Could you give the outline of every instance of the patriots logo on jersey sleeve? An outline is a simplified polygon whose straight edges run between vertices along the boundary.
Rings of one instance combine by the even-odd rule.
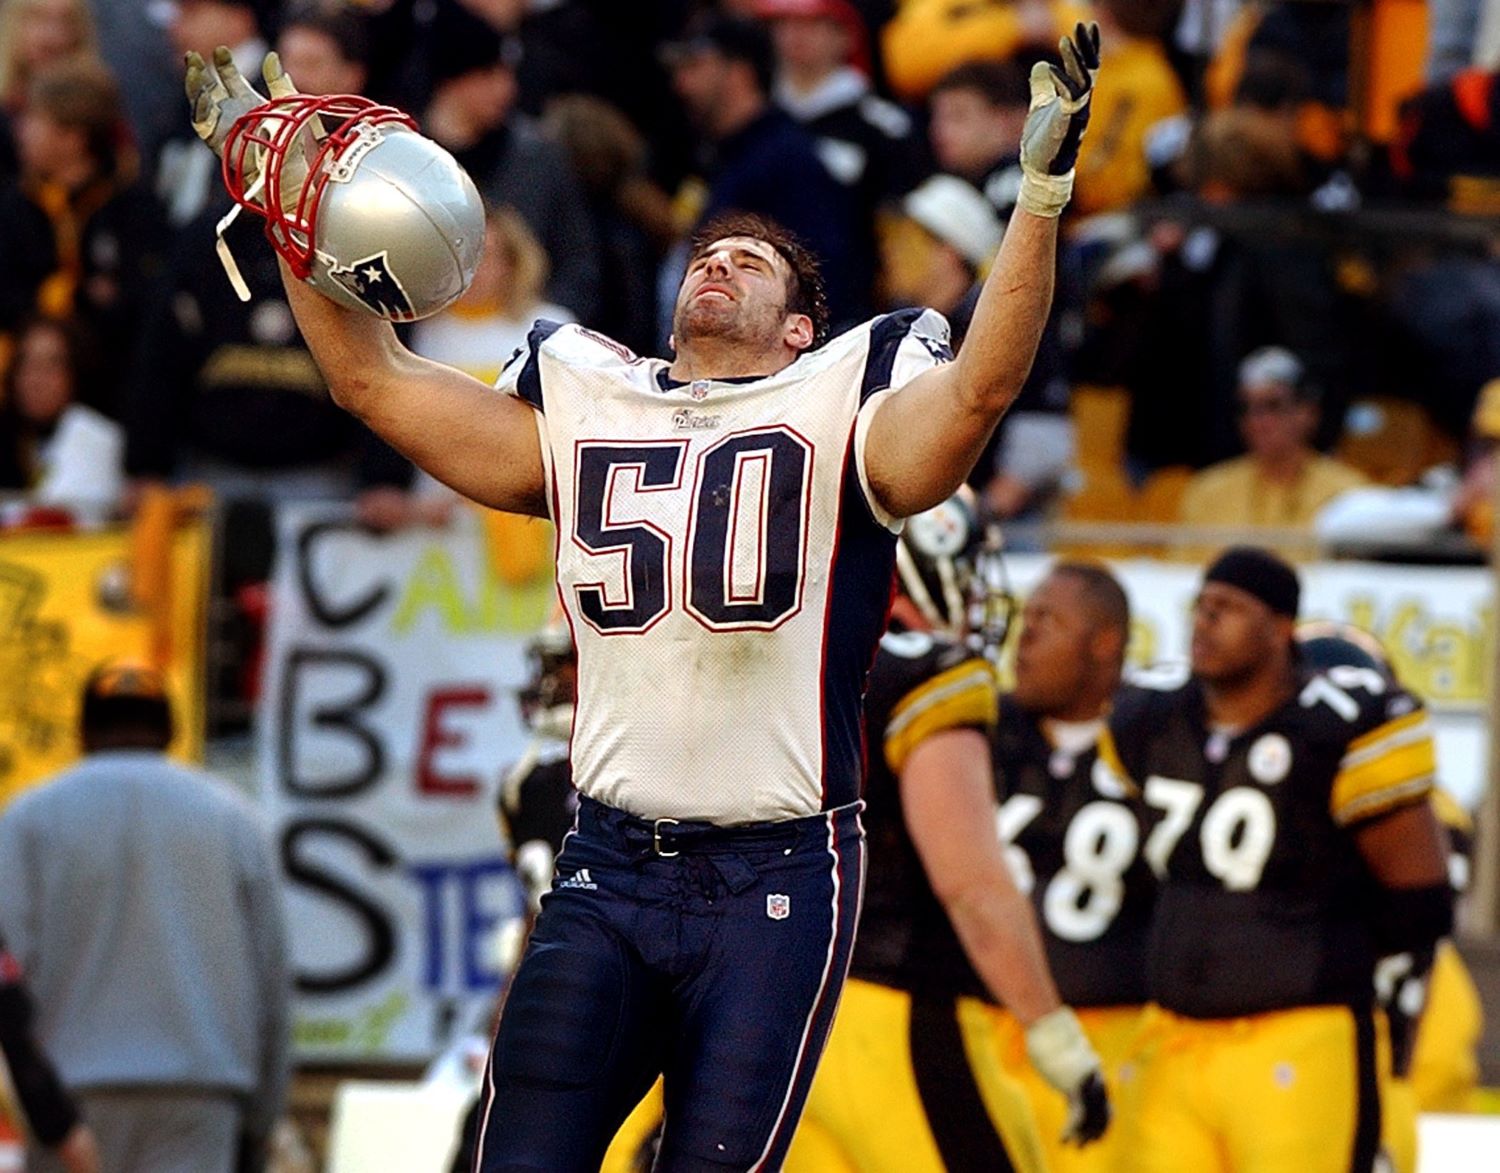
[[[397,320],[412,320],[415,316],[413,305],[404,288],[390,267],[387,250],[359,259],[346,267],[331,267],[328,275],[375,313]]]

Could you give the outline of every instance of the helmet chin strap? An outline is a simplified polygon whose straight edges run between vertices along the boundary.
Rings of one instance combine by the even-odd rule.
[[[252,296],[236,262],[224,234],[237,219],[243,206],[237,201],[216,225],[216,251],[232,287],[241,302],[249,302]],[[245,199],[252,200],[260,195],[265,185],[266,173],[264,168],[258,168],[256,179],[245,192]]]
[[[899,540],[896,544],[896,563],[905,594],[927,621],[935,628],[946,627],[946,621],[935,604],[923,580],[912,555],[904,542]]]

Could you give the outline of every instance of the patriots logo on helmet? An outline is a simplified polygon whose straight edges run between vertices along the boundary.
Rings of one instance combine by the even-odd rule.
[[[392,320],[414,320],[417,314],[406,291],[390,267],[386,249],[342,267],[330,267],[328,275],[351,294],[377,314]]]

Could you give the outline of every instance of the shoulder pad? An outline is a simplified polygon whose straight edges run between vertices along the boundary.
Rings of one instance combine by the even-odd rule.
[[[1420,701],[1381,672],[1371,668],[1349,665],[1336,665],[1305,677],[1297,696],[1297,704],[1307,712],[1317,728],[1326,728],[1335,736],[1359,737],[1389,722],[1408,717],[1424,708]]]

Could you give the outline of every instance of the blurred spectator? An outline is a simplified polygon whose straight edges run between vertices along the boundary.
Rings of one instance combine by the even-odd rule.
[[[1019,159],[1021,131],[1029,105],[1029,86],[1025,71],[1014,61],[983,61],[961,66],[938,82],[932,92],[929,134],[938,166],[976,186],[1002,215],[1008,217],[1015,204],[1021,178]]]
[[[179,62],[187,51],[194,51],[210,62],[215,47],[222,45],[230,48],[237,70],[248,79],[259,79],[269,31],[263,20],[271,14],[273,0],[179,0],[168,31]],[[219,164],[211,150],[194,133],[184,112],[175,124],[175,133],[160,148],[153,185],[173,226],[181,226],[192,220],[213,200],[222,187]]]
[[[169,28],[178,5],[174,2],[131,0],[87,0],[92,11],[97,33],[98,52],[117,78],[129,80],[122,88],[123,111],[133,131],[135,144],[142,161],[142,176],[154,176],[162,145],[180,131],[184,117],[182,55],[174,50]]]
[[[258,239],[258,222],[238,221],[226,233],[252,298],[241,303],[227,280],[215,251],[214,225],[229,203],[223,195],[179,233],[169,269],[170,282],[147,318],[127,401],[126,471],[133,477],[160,480],[182,477],[208,482],[222,497],[262,502],[311,498],[346,498],[362,487],[407,483],[411,468],[329,399],[324,381],[299,336],[281,284],[276,255]],[[232,564],[244,553],[231,543],[225,549]]]
[[[951,0],[905,0],[882,33],[885,66],[893,89],[905,99],[922,99],[941,78],[968,62],[1011,60],[1027,48],[1040,52],[1055,52],[1060,37],[1072,31],[1076,21],[1090,19],[1088,7],[1059,0],[1017,0],[1011,3],[955,3]]]
[[[568,309],[542,299],[547,276],[547,257],[534,235],[513,208],[500,207],[488,214],[483,253],[471,286],[452,307],[412,326],[411,348],[418,354],[462,370],[487,383],[494,383],[502,367],[525,342],[527,335],[538,318],[564,323],[576,320]]]
[[[435,44],[433,97],[421,119],[424,131],[456,155],[489,203],[513,207],[521,214],[546,249],[553,272],[546,291],[550,300],[568,307],[581,321],[591,322],[599,304],[600,282],[598,244],[583,192],[562,148],[542,136],[532,121],[516,110],[519,41],[504,37],[465,10],[453,6],[440,8]]]
[[[1280,347],[1266,347],[1253,352],[1239,366],[1238,408],[1246,455],[1211,466],[1194,476],[1187,486],[1181,504],[1181,521],[1192,526],[1266,526],[1310,529],[1319,511],[1339,494],[1366,483],[1359,471],[1318,453],[1311,442],[1318,425],[1318,396],[1297,356]]]
[[[1219,109],[1234,104],[1248,104],[1266,110],[1273,102],[1290,110],[1294,141],[1303,152],[1329,166],[1342,158],[1347,148],[1349,90],[1350,8],[1343,4],[1307,4],[1293,1],[1243,5],[1238,11],[1204,80],[1209,107]],[[1272,100],[1265,91],[1268,83],[1280,93]]]
[[[886,235],[886,272],[887,292],[899,304],[932,306],[948,318],[955,348],[963,341],[979,298],[982,279],[998,250],[1003,234],[1002,222],[988,201],[973,187],[954,176],[940,175],[929,179],[902,200],[903,222]],[[1073,456],[1072,427],[1067,414],[1068,385],[1061,376],[1054,332],[1048,332],[1026,384],[975,467],[970,480],[982,493],[989,513],[1009,519],[1034,510],[1060,482]]]
[[[96,1142],[71,1097],[62,1086],[52,1065],[37,1043],[32,1030],[36,1013],[19,964],[0,938],[0,1049],[26,1128],[40,1146],[51,1152],[54,1165],[65,1173],[99,1173],[100,1167]]]
[[[283,67],[302,93],[316,95],[364,94],[368,76],[369,32],[361,13],[334,0],[318,0],[291,9],[282,20],[276,45]]]
[[[711,16],[690,26],[683,37],[665,50],[675,88],[709,149],[707,172],[709,189],[700,224],[727,210],[766,215],[801,238],[821,259],[834,326],[850,324],[868,312],[871,290],[860,287],[854,258],[853,209],[848,192],[835,181],[818,157],[815,139],[770,100],[775,57],[767,29],[744,19]]]
[[[25,509],[33,504],[62,510],[85,522],[100,522],[118,509],[124,485],[123,466],[125,435],[121,425],[76,400],[77,386],[86,376],[93,347],[75,323],[48,319],[32,319],[18,332],[14,357],[6,375],[0,426],[5,450],[0,453],[0,488],[25,490],[27,501],[19,512],[5,511],[6,522],[26,521]]]
[[[18,128],[22,169],[19,181],[0,191],[0,330],[12,330],[35,311],[54,317],[77,316],[103,351],[118,361],[88,385],[74,388],[83,401],[116,416],[120,359],[130,353],[138,336],[142,307],[160,273],[164,238],[159,209],[147,191],[134,182],[135,163],[123,140],[117,84],[104,67],[96,62],[80,59],[55,65],[33,77]]]
[[[14,139],[16,119],[24,107],[32,78],[47,66],[75,55],[95,55],[96,45],[93,19],[87,0],[5,0],[0,5],[0,184],[14,179],[20,167]]]
[[[144,666],[111,662],[89,675],[81,702],[82,762],[16,799],[0,818],[0,925],[31,982],[38,1009],[37,1033],[97,1134],[104,1168],[114,1173],[222,1173],[263,1167],[267,1141],[282,1107],[288,1078],[289,976],[275,857],[253,806],[222,779],[172,763],[163,754],[173,737],[173,718],[161,673]]]
[[[598,241],[602,276],[599,307],[592,324],[601,332],[642,354],[655,347],[655,273],[662,257],[677,235],[670,197],[647,175],[647,146],[639,131],[619,110],[599,99],[585,94],[567,94],[549,102],[542,124],[547,135],[564,147],[583,186]]]
[[[483,254],[469,290],[450,308],[413,326],[410,345],[416,354],[453,366],[487,383],[494,383],[505,363],[525,344],[528,334],[538,319],[564,323],[575,320],[569,309],[543,300],[548,258],[533,234],[515,210],[502,207],[488,213]],[[425,474],[418,472],[411,495],[401,500],[389,492],[382,509],[389,522],[443,524],[461,498]],[[507,542],[522,541],[534,547],[539,540],[550,549],[550,531],[528,519],[516,518],[499,524]],[[372,500],[362,510],[367,516],[374,504]]]
[[[1150,130],[1165,120],[1179,116],[1187,109],[1186,97],[1159,40],[1162,5],[1132,0],[1101,0],[1092,8],[1101,31],[1101,68],[1087,134],[1080,149],[1071,211],[1083,215],[1118,209],[1148,192],[1151,183],[1146,144]]]
[[[1178,170],[1186,187],[1211,203],[1224,203],[1239,199],[1262,199],[1298,196],[1307,189],[1307,176],[1297,144],[1277,115],[1244,105],[1204,115],[1194,128]]]
[[[855,213],[854,279],[861,289],[874,286],[876,211],[882,202],[912,189],[929,170],[908,113],[874,93],[870,82],[869,37],[851,0],[760,0],[756,12],[770,23],[777,59],[775,101],[815,136],[817,153],[830,175],[848,190]]]
[[[883,238],[887,294],[896,306],[930,306],[948,319],[954,350],[962,344],[977,305],[982,279],[997,252],[1003,236],[1003,224],[988,201],[973,186],[952,175],[939,175],[928,179],[901,201],[902,216]]]

